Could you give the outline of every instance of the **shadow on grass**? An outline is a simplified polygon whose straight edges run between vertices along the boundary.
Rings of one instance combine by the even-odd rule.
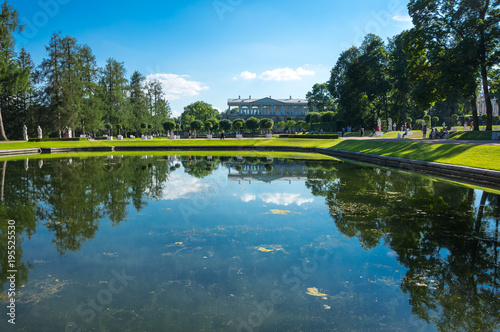
[[[333,147],[333,149],[352,151],[381,155],[429,161],[436,161],[440,159],[449,159],[460,155],[474,148],[474,145],[458,144],[429,144],[413,142],[400,142],[378,141],[361,141],[347,140],[341,142]]]

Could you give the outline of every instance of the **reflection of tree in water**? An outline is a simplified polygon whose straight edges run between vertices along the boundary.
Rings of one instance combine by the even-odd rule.
[[[402,290],[409,293],[413,312],[428,322],[434,323],[440,330],[449,331],[463,330],[470,331],[488,331],[498,329],[500,324],[499,263],[498,251],[500,214],[498,195],[482,193],[479,206],[475,207],[475,193],[472,189],[435,182],[420,176],[403,176],[389,171],[359,167],[353,164],[345,164],[328,171],[319,165],[310,169],[310,175],[317,180],[308,180],[307,185],[315,195],[325,196],[331,215],[340,231],[350,237],[357,236],[364,248],[369,249],[379,245],[382,241],[397,253],[398,260],[409,269],[401,286]]]
[[[209,159],[208,157],[202,157],[190,156],[188,157],[182,157],[181,162],[184,168],[186,173],[193,176],[197,178],[203,178],[213,173],[214,170],[218,169],[219,165],[220,165],[221,161],[219,157],[213,157]]]
[[[109,218],[113,225],[117,225],[126,218],[127,207],[131,202],[139,212],[146,204],[146,199],[161,199],[169,174],[172,170],[170,161],[158,159],[127,158],[119,159],[87,158],[89,159],[47,159],[41,168],[34,166],[24,169],[24,161],[2,162],[2,191],[0,206],[0,217],[5,221],[0,224],[0,257],[7,257],[7,220],[16,220],[16,242],[17,282],[19,286],[26,281],[30,264],[22,262],[22,239],[24,234],[29,240],[35,232],[37,226],[44,225],[53,235],[53,242],[60,255],[80,249],[82,243],[95,237],[101,219]],[[0,275],[2,281],[6,281],[8,268],[6,259],[2,259]]]

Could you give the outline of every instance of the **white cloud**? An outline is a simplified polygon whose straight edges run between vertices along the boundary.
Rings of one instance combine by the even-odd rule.
[[[394,20],[400,22],[412,22],[412,18],[410,16],[406,15],[396,15],[391,18]]]
[[[198,179],[192,177],[188,177],[182,176],[176,174],[172,174],[168,181],[163,193],[162,200],[173,200],[181,198],[189,198],[185,195],[201,192],[208,188],[208,184],[200,183]]]
[[[254,195],[248,194],[244,194],[241,198],[242,201],[244,202],[248,202],[256,200],[256,196]]]
[[[266,193],[264,194],[260,194],[259,197],[261,199],[266,203],[271,203],[279,205],[287,206],[293,204],[295,204],[299,206],[303,204],[313,202],[313,198],[302,198],[300,194],[284,193]]]
[[[146,78],[149,81],[159,80],[162,84],[163,91],[167,100],[176,100],[180,99],[184,97],[189,97],[199,95],[200,92],[210,88],[203,83],[196,81],[189,80],[190,75],[183,75],[160,73],[148,75]]]
[[[257,78],[257,74],[256,73],[252,73],[248,71],[245,71],[241,73],[240,77],[245,80],[249,80]]]
[[[282,81],[302,80],[303,76],[315,76],[315,71],[306,70],[300,67],[295,70],[287,67],[288,68],[278,68],[270,71],[266,71],[258,77],[263,80]]]
[[[293,69],[287,67],[285,68],[279,68],[271,70],[266,71],[259,75],[248,71],[245,71],[240,74],[240,78],[247,80],[257,79],[269,81],[286,81],[301,80],[305,76],[313,76],[316,74],[315,71],[305,69],[301,67]]]

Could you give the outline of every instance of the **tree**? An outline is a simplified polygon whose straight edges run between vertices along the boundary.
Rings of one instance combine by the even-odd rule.
[[[498,125],[500,121],[500,117],[499,115],[495,115],[493,118],[493,121]]]
[[[86,45],[78,46],[79,65],[78,67],[82,91],[80,109],[77,115],[79,124],[81,125],[82,134],[86,134],[87,131],[94,131],[102,127],[103,107],[102,101],[99,97],[98,73],[98,69],[95,56],[94,56],[90,47]]]
[[[17,74],[18,67],[14,58],[14,50],[15,42],[13,34],[16,32],[20,33],[24,27],[19,25],[18,12],[5,1],[1,8],[0,21],[0,87],[2,92],[1,95],[2,99],[11,97],[17,94],[17,91],[13,91],[11,83],[14,81]],[[2,111],[0,108],[0,135],[3,140],[8,140],[5,131],[2,116]]]
[[[256,130],[257,131],[259,128],[259,121],[257,118],[253,117],[247,119],[245,125],[245,127],[249,130],[251,130],[254,135]]]
[[[439,117],[435,116],[432,118],[432,122],[433,121],[435,126],[437,126],[437,125],[439,121]]]
[[[320,122],[321,116],[321,114],[317,112],[309,112],[305,117],[305,121],[308,123],[316,123]]]
[[[113,124],[120,123],[124,124],[125,128],[128,128],[131,123],[131,115],[127,95],[129,87],[128,87],[126,75],[126,70],[123,62],[119,62],[112,58],[107,59],[105,67],[102,72],[100,82],[102,95],[101,96],[104,108],[104,117],[108,122]]]
[[[330,122],[334,121],[335,115],[333,112],[324,112],[326,113],[322,113],[320,118],[320,122]]]
[[[112,131],[112,127],[113,127],[111,123],[107,123],[106,122],[105,127],[108,131],[109,136],[113,135],[112,134],[111,129]]]
[[[227,132],[231,130],[232,124],[231,120],[225,119],[221,121],[219,125],[221,129]]]
[[[121,130],[123,129],[123,125],[119,123],[116,125],[116,128],[119,136],[120,134],[121,136]]]
[[[146,81],[145,86],[146,91],[145,93],[147,108],[147,117],[151,123],[155,132],[161,130],[162,125],[171,115],[170,107],[168,102],[165,98],[165,95],[162,89],[162,85],[160,81],[157,80],[153,81]]]
[[[212,107],[212,105],[202,101],[198,101],[185,107],[183,112],[181,115],[181,124],[188,124],[195,120],[199,120],[203,122],[211,118],[219,119],[220,115],[218,111]]]
[[[427,114],[425,115],[424,115],[423,119],[426,123],[427,125],[431,127],[432,126],[431,123],[431,116]]]
[[[274,125],[274,121],[272,119],[268,118],[264,118],[260,120],[260,127],[266,128],[265,129],[269,132],[271,130]]]
[[[309,129],[307,127],[307,123],[305,121],[301,120],[297,122],[297,127],[301,130]]]
[[[210,135],[210,131],[213,126],[212,122],[208,120],[206,122],[205,120],[204,126],[206,129],[209,135]]]
[[[210,121],[212,123],[212,127],[211,128],[214,132],[218,130],[220,122],[219,124],[219,121],[215,118],[211,118],[206,121]]]
[[[136,71],[131,75],[129,88],[130,93],[128,101],[132,117],[131,125],[138,134],[141,128],[141,123],[148,121],[147,102],[146,97],[143,86],[145,85],[145,78],[140,72]]]
[[[457,114],[453,114],[451,117],[452,122],[453,120],[453,125],[456,125],[457,122],[459,117]]]
[[[175,129],[176,128],[176,124],[172,119],[171,121],[170,119],[163,123],[163,129],[167,132]]]
[[[236,129],[238,134],[240,133],[240,129],[243,127],[244,123],[245,122],[240,121],[236,121],[236,119],[233,123],[233,127]]]
[[[306,98],[308,102],[308,107],[311,112],[320,112],[335,111],[335,102],[330,93],[328,89],[328,84],[324,83],[320,84],[318,83],[313,86],[313,90],[306,94]]]
[[[286,127],[286,123],[283,121],[279,121],[281,122],[278,122],[276,126],[278,130],[282,130]]]
[[[199,120],[195,120],[190,123],[190,126],[193,130],[200,131],[201,129],[204,125],[205,124],[201,121]]]
[[[487,121],[486,130],[492,130],[492,116],[493,110],[490,95],[488,73],[499,61],[498,45],[500,44],[500,14],[498,1],[483,0],[479,1],[469,1],[463,0],[459,1],[435,0],[411,0],[408,5],[409,13],[417,30],[423,34],[429,49],[450,49],[465,44],[468,51],[474,53],[472,57],[466,59],[476,59],[475,68],[479,69],[486,106]]]
[[[286,123],[285,127],[290,130],[290,129],[294,129],[296,125],[296,122],[293,120],[288,120]]]

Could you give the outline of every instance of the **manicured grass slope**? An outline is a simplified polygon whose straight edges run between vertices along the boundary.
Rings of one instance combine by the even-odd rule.
[[[244,139],[242,140],[187,140],[175,141],[165,140],[143,141],[134,140],[126,141],[64,142],[16,143],[0,143],[0,149],[20,149],[40,147],[70,147],[99,146],[213,146],[291,146],[332,148],[336,149],[381,155],[451,164],[495,170],[500,170],[500,147],[487,145],[449,144],[432,144],[409,140],[404,142],[398,141],[364,140],[326,140],[304,139]]]

